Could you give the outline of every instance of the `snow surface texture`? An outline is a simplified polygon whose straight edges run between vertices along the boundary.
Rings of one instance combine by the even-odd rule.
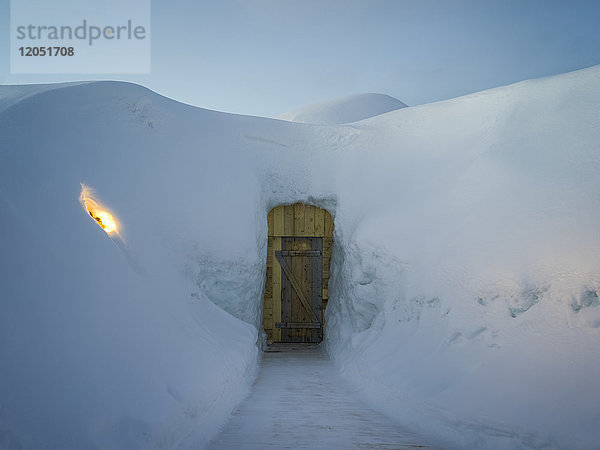
[[[341,124],[355,122],[369,118],[406,107],[407,105],[400,101],[390,96],[383,94],[369,93],[367,94],[359,94],[331,100],[321,102],[290,111],[278,116],[279,119],[295,122],[317,124]]]
[[[213,112],[179,104],[133,84],[106,82],[56,86],[0,87],[0,296],[0,447],[69,448],[196,448],[215,435],[255,377],[266,255],[268,211],[276,205],[303,201],[328,209],[335,220],[335,239],[326,332],[328,350],[346,377],[359,386],[367,402],[444,447],[497,448],[541,447],[590,448],[600,442],[600,378],[600,311],[598,297],[600,286],[600,65],[578,72],[521,83],[439,103],[402,109],[350,125],[317,126]],[[80,182],[92,187],[122,223],[122,243],[112,242],[79,205]]]
[[[356,388],[343,378],[326,353],[323,346],[308,346],[302,347],[286,344],[275,344],[264,353],[258,377],[252,387],[252,392],[234,411],[225,429],[207,446],[211,450],[278,450],[282,448],[340,450],[387,449],[418,449],[424,443],[423,439],[402,428],[393,420],[365,405],[356,394]]]

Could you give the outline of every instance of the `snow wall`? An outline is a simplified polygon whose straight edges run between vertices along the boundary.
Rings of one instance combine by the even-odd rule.
[[[39,86],[0,86],[0,362],[0,448],[198,448],[215,435],[234,406],[246,396],[257,368],[267,237],[266,215],[274,205],[304,201],[327,209],[335,220],[335,239],[326,334],[328,351],[345,375],[360,387],[366,401],[446,448],[593,447],[599,440],[600,352],[600,233],[600,66],[576,72],[513,85],[434,104],[401,109],[360,122],[334,126],[302,124],[214,112],[179,104],[133,84],[110,82]],[[80,182],[90,185],[121,222],[123,242],[112,241],[79,205]]]

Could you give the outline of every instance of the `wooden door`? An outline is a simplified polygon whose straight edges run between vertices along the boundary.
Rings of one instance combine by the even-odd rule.
[[[322,237],[281,237],[282,249],[275,252],[276,258],[281,267],[281,322],[276,323],[276,327],[281,329],[281,342],[321,342],[323,334],[322,321]]]

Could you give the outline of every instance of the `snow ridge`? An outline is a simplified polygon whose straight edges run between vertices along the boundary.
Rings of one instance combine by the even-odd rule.
[[[321,102],[300,108],[281,114],[278,118],[284,120],[295,122],[317,124],[341,124],[354,122],[369,118],[406,107],[407,105],[400,101],[388,95],[375,93],[367,93],[365,94],[359,94]]]

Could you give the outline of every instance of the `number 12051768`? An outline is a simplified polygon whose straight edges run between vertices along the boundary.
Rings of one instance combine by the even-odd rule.
[[[74,56],[75,54],[74,47],[62,47],[57,46],[53,47],[19,47],[20,56]]]

